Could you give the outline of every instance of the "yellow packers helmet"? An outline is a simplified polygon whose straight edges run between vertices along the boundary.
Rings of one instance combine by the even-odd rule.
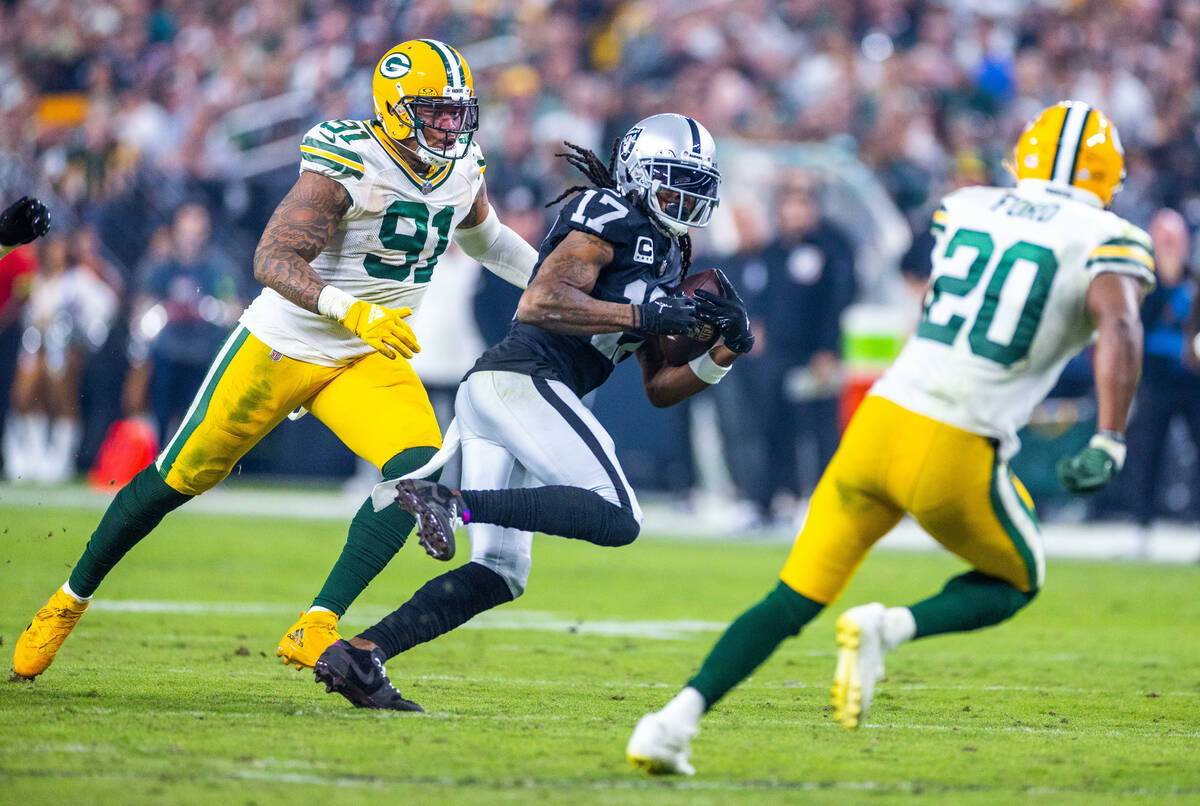
[[[1083,189],[1097,196],[1104,206],[1108,205],[1124,177],[1124,154],[1115,126],[1099,111],[1080,101],[1064,101],[1046,109],[1025,128],[1014,149],[1011,169],[1018,179],[1041,179],[1051,183]]]
[[[414,137],[418,147],[412,149],[421,160],[439,167],[465,156],[478,126],[478,103],[474,95],[472,74],[466,62],[455,49],[437,40],[420,39],[404,42],[390,49],[380,60],[373,76],[373,96],[377,118],[389,137],[398,142]]]

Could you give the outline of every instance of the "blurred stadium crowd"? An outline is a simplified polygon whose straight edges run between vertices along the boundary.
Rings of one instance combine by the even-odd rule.
[[[13,392],[5,440],[42,439],[48,459],[7,473],[48,480],[90,465],[111,422],[145,414],[161,438],[182,416],[224,334],[253,294],[250,257],[272,207],[295,179],[299,136],[320,119],[371,117],[370,73],[381,53],[403,38],[436,37],[459,48],[475,72],[489,195],[505,221],[536,244],[553,213],[541,205],[574,180],[554,154],[566,139],[606,155],[613,139],[645,114],[675,110],[701,119],[718,140],[724,172],[722,219],[697,240],[701,260],[728,267],[759,321],[761,347],[715,396],[730,475],[761,519],[807,489],[837,442],[838,400],[849,384],[841,341],[849,307],[866,303],[915,315],[929,252],[928,220],[941,194],[963,184],[1008,182],[1002,163],[1022,126],[1044,106],[1075,97],[1102,108],[1122,133],[1128,176],[1113,209],[1143,227],[1157,218],[1161,287],[1146,307],[1148,360],[1141,405],[1129,438],[1136,493],[1095,504],[1099,513],[1198,515],[1196,441],[1200,439],[1200,374],[1185,362],[1183,330],[1195,292],[1200,222],[1200,0],[1097,2],[862,0],[838,3],[809,0],[512,0],[273,2],[269,0],[10,0],[0,3],[0,202],[35,193],[54,210],[52,236],[0,263],[0,384]],[[434,348],[421,369],[434,392],[449,390],[483,345],[503,334],[516,294],[460,255],[438,272],[453,277],[427,299],[426,345]],[[296,474],[315,464],[281,442],[263,447],[246,469]],[[1087,363],[1067,371],[1062,395],[1087,401]],[[690,476],[658,466],[631,480],[644,486]],[[673,430],[616,427],[613,434],[660,441]],[[1082,402],[1051,421],[1060,433],[1088,413]],[[772,170],[780,153],[792,168]]]

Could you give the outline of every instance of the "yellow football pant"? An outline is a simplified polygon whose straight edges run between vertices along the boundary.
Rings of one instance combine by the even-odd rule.
[[[274,351],[239,324],[223,345],[176,434],[155,461],[164,482],[182,494],[195,495],[208,491],[226,477],[241,457],[300,404],[325,424],[350,450],[379,467],[407,448],[441,445],[441,435],[428,395],[408,362],[400,358],[390,360],[374,352],[346,366],[328,367],[291,359]]]
[[[907,410],[886,399],[868,395],[853,417],[838,449],[813,493],[807,518],[781,573],[781,580],[798,593],[826,605],[836,600],[872,546],[908,512],[941,544],[970,563],[976,570],[1008,581],[1023,592],[1035,592],[1042,583],[1044,567],[1040,533],[1030,496],[1005,463],[998,459],[993,441]]]

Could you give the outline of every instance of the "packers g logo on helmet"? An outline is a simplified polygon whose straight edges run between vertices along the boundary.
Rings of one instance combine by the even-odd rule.
[[[405,146],[422,160],[439,167],[466,155],[478,126],[478,102],[474,95],[472,74],[466,62],[455,49],[437,40],[421,39],[404,42],[390,49],[381,59],[373,76],[373,96],[377,119],[390,139],[400,143],[411,138],[416,139],[416,148]]]
[[[395,53],[383,58],[379,65],[379,72],[384,78],[393,79],[398,79],[408,74],[412,67],[411,61],[407,55],[403,53]]]
[[[1115,126],[1099,111],[1080,101],[1063,101],[1045,110],[1027,126],[1015,146],[1010,168],[1018,179],[1037,179],[1084,190],[1093,194],[1107,207],[1124,177],[1124,154]]]

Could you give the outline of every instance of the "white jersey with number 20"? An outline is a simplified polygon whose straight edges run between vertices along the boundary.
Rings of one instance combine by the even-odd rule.
[[[1040,180],[1025,179],[1016,188],[968,187],[949,194],[935,213],[932,272],[921,321],[894,364],[870,391],[917,413],[1000,441],[1000,457],[1006,460],[1019,450],[1017,431],[1027,423],[1036,405],[1051,391],[1067,361],[1085,347],[1095,334],[1085,300],[1090,281],[1102,271],[1136,276],[1148,290],[1154,286],[1154,259],[1149,235],[1111,212]]]

